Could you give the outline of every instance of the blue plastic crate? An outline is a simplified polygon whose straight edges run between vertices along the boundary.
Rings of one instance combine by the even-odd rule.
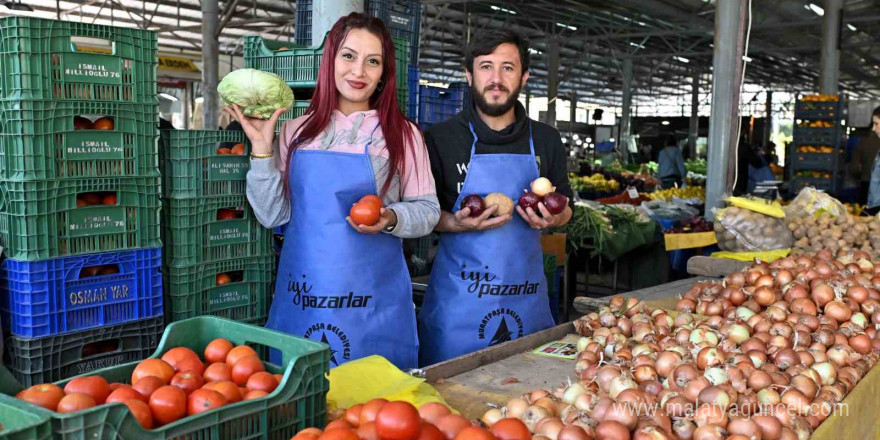
[[[831,146],[835,147],[843,145],[843,130],[839,127],[803,127],[795,125],[793,129],[793,139],[796,146],[808,145],[819,146]]]
[[[826,101],[822,102],[797,100],[795,111],[795,119],[824,120],[839,120],[846,118],[847,109],[844,101]]]
[[[423,128],[448,119],[460,112],[463,106],[463,94],[458,90],[451,90],[443,88],[428,86],[419,86],[419,93],[418,118],[419,125]]]
[[[406,109],[407,117],[413,120],[417,120],[418,110],[419,82],[419,71],[417,65],[409,65],[408,67],[407,84],[409,96]]]
[[[30,262],[6,259],[0,267],[0,308],[4,325],[17,337],[37,338],[140,320],[163,314],[163,297],[161,267],[161,248],[142,249],[82,255]]]
[[[312,46],[312,0],[296,0],[296,12],[294,34],[294,40],[295,44],[305,46]]]
[[[393,38],[404,38],[410,42],[410,51],[408,64],[418,65],[419,36],[422,5],[419,1],[409,0],[365,0],[365,11],[371,16],[381,19]]]
[[[812,170],[834,172],[843,164],[843,156],[839,157],[835,162],[835,153],[793,153],[791,160],[791,164],[794,170]]]

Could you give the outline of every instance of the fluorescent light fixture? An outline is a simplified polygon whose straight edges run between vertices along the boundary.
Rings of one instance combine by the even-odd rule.
[[[747,56],[744,56],[742,57],[743,61],[748,62],[749,62],[753,61],[751,57]]]
[[[163,98],[170,101],[175,102],[179,101],[179,98],[176,97],[172,95],[165,93],[158,93],[158,97]]]
[[[847,28],[852,31],[857,31],[857,29],[854,25],[850,24],[847,24]]]
[[[812,11],[818,15],[821,16],[825,15],[824,14],[824,9],[821,7],[813,3],[809,3],[811,4],[805,5],[805,8]]]
[[[579,140],[580,138],[578,134],[574,134],[573,137],[575,140]]]
[[[585,139],[585,142],[590,143],[592,143],[592,139],[588,137],[588,138]]]
[[[642,49],[640,48],[645,48],[645,46],[641,44],[638,44],[633,42],[629,42],[629,45],[636,47]]]
[[[568,29],[574,31],[575,31],[579,28],[573,26],[567,25],[563,23],[559,22],[557,22],[556,25],[560,27]]]
[[[576,140],[576,144],[577,146],[581,146],[583,145],[583,141],[579,140]]]
[[[682,57],[678,56],[674,56],[673,58],[680,62],[685,63],[689,63],[689,59]]]
[[[533,48],[529,48],[529,53],[532,54],[543,54],[543,52],[539,50]]]
[[[661,125],[667,126],[671,124],[670,123],[668,120],[663,120],[661,123]]]
[[[614,138],[610,138],[609,141],[611,142],[615,142],[615,139]]]
[[[492,10],[504,12],[512,15],[516,15],[517,13],[514,11],[501,7],[493,5],[489,7],[492,9]]]

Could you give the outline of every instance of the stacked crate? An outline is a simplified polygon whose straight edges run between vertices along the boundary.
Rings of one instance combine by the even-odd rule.
[[[164,280],[166,295],[166,315],[169,322],[202,315],[213,315],[262,326],[266,321],[273,292],[275,261],[271,231],[259,225],[247,201],[245,192],[250,150],[242,131],[184,130],[163,130],[162,135],[161,158],[163,182],[163,204]]]
[[[469,88],[467,83],[453,83],[447,88],[428,86],[420,86],[418,96],[418,106],[417,120],[420,127],[424,130],[434,124],[450,119],[462,110]]]
[[[157,346],[163,327],[159,209],[160,180],[158,167],[157,36],[151,31],[23,17],[0,18],[0,243],[6,258],[0,268],[0,312],[7,340],[7,363],[15,376],[25,385],[54,381],[102,367],[145,357]]]
[[[843,173],[845,162],[845,140],[846,102],[843,95],[807,95],[799,98],[796,103],[793,141],[788,152],[789,156],[789,173],[792,193],[796,194],[802,189],[809,186],[834,194],[843,189]]]

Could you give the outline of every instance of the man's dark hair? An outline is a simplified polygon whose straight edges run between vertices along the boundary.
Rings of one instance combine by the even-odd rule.
[[[474,59],[477,57],[491,54],[500,45],[506,43],[514,44],[517,48],[519,53],[522,67],[522,75],[529,71],[529,50],[528,42],[523,36],[516,32],[509,30],[491,30],[485,31],[476,36],[472,42],[467,48],[465,58],[465,66],[467,71],[473,73],[473,67]]]
[[[880,106],[879,106],[875,108],[872,113],[872,117],[880,117]]]

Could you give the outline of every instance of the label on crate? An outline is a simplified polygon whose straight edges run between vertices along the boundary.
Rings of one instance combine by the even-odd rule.
[[[70,238],[100,234],[122,233],[126,231],[126,208],[122,206],[109,206],[107,207],[86,207],[72,210],[68,212],[70,236]]]
[[[66,158],[72,160],[119,160],[124,159],[123,142],[123,134],[120,132],[116,132],[96,130],[72,132],[66,134],[64,144]]]
[[[233,220],[225,220],[209,224],[209,230],[208,245],[211,246],[244,243],[250,241],[250,221],[246,219],[237,219]]]
[[[249,159],[245,156],[234,156],[229,155],[220,157],[212,157],[208,158],[208,180],[245,180],[247,171],[249,170]]]
[[[101,303],[107,303],[130,299],[135,292],[133,284],[134,280],[104,284],[97,284],[93,281],[90,282],[87,278],[75,283],[81,286],[73,285],[69,287],[68,298],[70,306],[92,306]]]
[[[212,288],[209,292],[209,312],[213,312],[230,308],[246,306],[250,303],[250,291],[251,285],[248,283],[235,283]]]
[[[396,11],[388,11],[389,19],[385,23],[387,27],[400,30],[407,31],[412,31],[411,27],[411,23],[412,17],[408,15],[395,12]]]
[[[119,365],[127,361],[125,355],[121,354],[116,354],[108,357],[104,357],[86,362],[76,364],[76,374],[84,374],[92,372],[92,371],[108,367]]]
[[[100,54],[77,53],[73,54],[62,54],[63,81],[84,82],[102,84],[122,84],[122,58],[118,56]]]

